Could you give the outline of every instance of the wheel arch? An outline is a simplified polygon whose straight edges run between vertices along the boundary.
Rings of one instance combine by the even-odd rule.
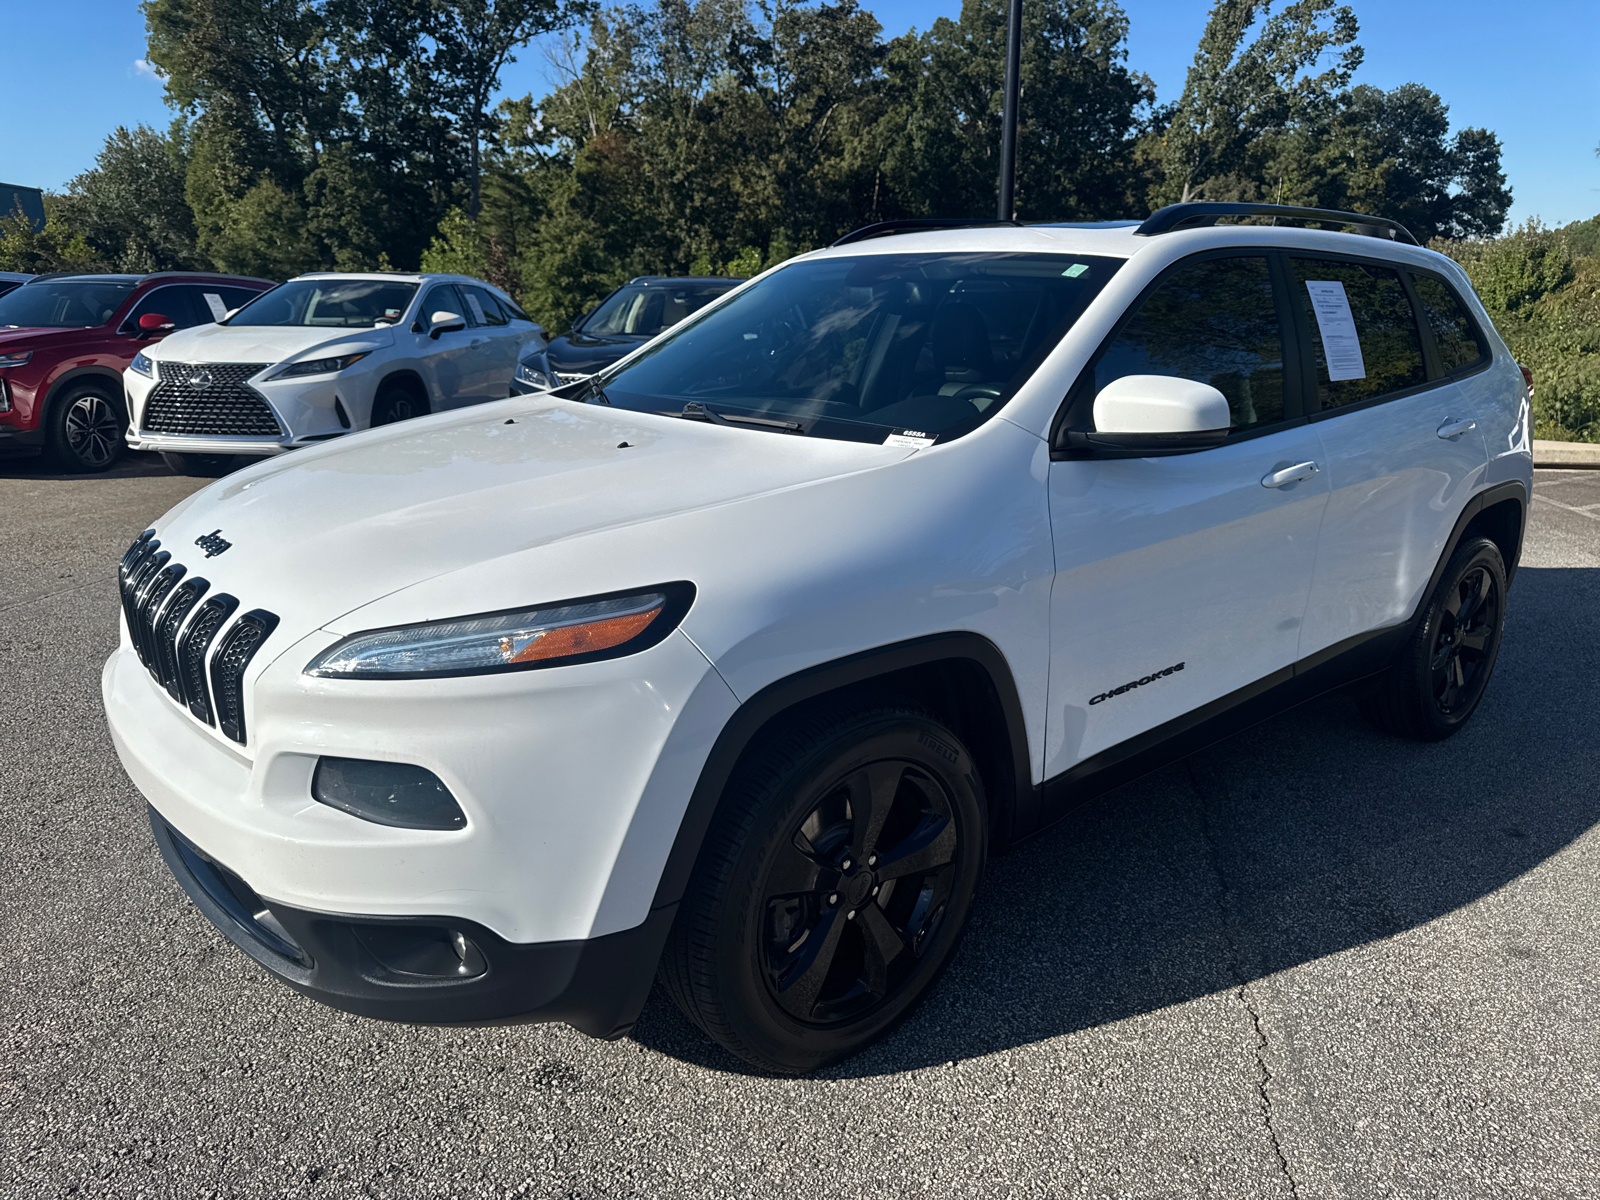
[[[62,373],[50,382],[43,401],[39,406],[38,428],[43,428],[46,419],[59,399],[74,385],[92,379],[105,383],[111,400],[117,407],[126,422],[131,416],[121,373],[112,368],[92,364],[72,368]]]
[[[1032,825],[1037,794],[1032,784],[1025,720],[1019,694],[1006,658],[994,643],[976,633],[947,633],[881,647],[805,669],[766,686],[740,706],[724,726],[702,768],[657,886],[651,910],[677,904],[684,894],[730,779],[743,756],[774,724],[800,706],[829,697],[864,692],[898,695],[918,702],[950,726],[971,751],[983,782],[989,813],[992,846],[1003,848],[1017,832]]]
[[[1510,481],[1492,486],[1475,494],[1464,507],[1418,602],[1417,615],[1422,612],[1457,548],[1471,537],[1486,536],[1496,543],[1504,560],[1508,587],[1516,572],[1525,535],[1529,504],[1528,490],[1521,481]]]

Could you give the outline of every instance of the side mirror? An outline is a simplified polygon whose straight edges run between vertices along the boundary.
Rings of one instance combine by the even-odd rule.
[[[1083,444],[1093,448],[1150,453],[1171,452],[1208,448],[1226,441],[1232,420],[1226,397],[1211,385],[1176,377],[1152,375],[1129,375],[1112,381],[1097,394],[1093,408],[1095,431],[1083,433]]]
[[[465,320],[461,315],[446,311],[437,311],[430,316],[429,338],[437,339],[444,333],[464,330],[466,326]]]
[[[175,322],[167,316],[155,313],[147,313],[140,316],[137,323],[140,332],[148,336],[156,336],[163,335],[172,331],[176,328]]]

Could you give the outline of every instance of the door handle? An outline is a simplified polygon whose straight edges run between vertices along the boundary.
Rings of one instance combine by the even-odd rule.
[[[1314,462],[1308,461],[1268,473],[1261,480],[1262,486],[1275,489],[1311,478],[1318,473],[1318,465]]]
[[[1453,421],[1448,420],[1443,424],[1439,426],[1436,432],[1438,437],[1442,439],[1453,439],[1471,431],[1475,429],[1475,421],[1468,419]]]

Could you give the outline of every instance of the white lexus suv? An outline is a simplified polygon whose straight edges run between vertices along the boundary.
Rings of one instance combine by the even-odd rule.
[[[359,1014],[418,1023],[557,1019],[604,1038],[629,1031],[656,976],[705,1033],[761,1069],[799,1073],[847,1056],[888,1029],[934,986],[968,923],[985,858],[1128,778],[1321,691],[1346,686],[1380,729],[1422,741],[1456,734],[1478,706],[1495,663],[1530,497],[1529,407],[1523,378],[1458,268],[1380,218],[1263,206],[1186,204],[1124,226],[870,227],[752,280],[591,378],[558,391],[386,427],[250,468],[192,495],[133,543],[119,569],[126,625],[102,678],[107,719],[126,770],[148,800],[156,843],[192,901],[247,955],[305,995]]]
[[[124,374],[130,421],[126,437],[132,449],[160,451],[175,470],[212,475],[231,465],[235,456],[265,456],[415,416],[508,397],[519,357],[546,344],[544,333],[503,291],[465,276],[323,273],[297,277],[230,313],[214,311],[215,323],[176,332],[137,356]]]

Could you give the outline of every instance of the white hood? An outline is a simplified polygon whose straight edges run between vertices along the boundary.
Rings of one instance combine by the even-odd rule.
[[[332,329],[325,327],[287,326],[226,326],[210,324],[174,332],[145,352],[157,361],[224,363],[258,363],[275,364],[312,350],[337,347],[343,353],[380,349],[393,343],[393,333],[387,329]]]
[[[423,580],[605,530],[655,521],[901,460],[908,452],[873,445],[739,429],[546,398],[519,398],[396,425],[274,459],[226,478],[189,498],[157,522],[157,536],[191,572],[239,598],[243,608],[264,607],[282,619],[285,645],[359,607]],[[215,531],[231,546],[208,561],[194,540]],[[462,613],[496,607],[487,597],[461,596],[456,599]],[[618,563],[597,562],[595,591],[604,591]]]

